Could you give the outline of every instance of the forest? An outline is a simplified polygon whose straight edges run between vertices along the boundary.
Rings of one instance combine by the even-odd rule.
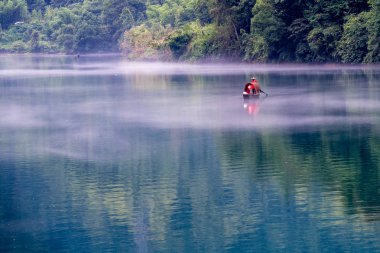
[[[1,0],[0,5],[0,53],[60,53],[73,54],[115,52],[121,52],[130,59],[181,61],[226,60],[253,62],[302,62],[374,63],[380,62],[380,0]]]

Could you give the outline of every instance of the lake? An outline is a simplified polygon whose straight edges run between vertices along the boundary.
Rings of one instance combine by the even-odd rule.
[[[300,65],[198,64],[129,62],[113,55],[61,56],[0,55],[0,252],[277,252],[380,252],[380,65]],[[241,94],[244,85],[249,79],[254,74],[269,97],[244,101]]]

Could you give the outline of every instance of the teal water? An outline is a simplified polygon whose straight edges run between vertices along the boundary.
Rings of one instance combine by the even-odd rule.
[[[0,252],[380,252],[380,66],[302,65],[272,65],[133,63],[124,61],[116,56],[82,56],[78,59],[70,56],[4,56],[0,57]],[[268,97],[246,102],[241,97],[243,85],[252,73],[257,77]]]

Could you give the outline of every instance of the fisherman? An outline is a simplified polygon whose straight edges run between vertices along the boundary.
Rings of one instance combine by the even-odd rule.
[[[245,96],[249,96],[249,94],[254,95],[258,97],[259,94],[262,93],[266,94],[268,97],[268,94],[261,90],[260,86],[256,78],[254,77],[252,77],[250,83],[246,83],[245,87],[244,85],[244,90],[243,95]]]
[[[252,77],[251,80],[250,87],[248,87],[250,90],[249,94],[250,93],[254,94],[258,94],[263,91],[260,88],[260,86],[258,82],[255,77]]]

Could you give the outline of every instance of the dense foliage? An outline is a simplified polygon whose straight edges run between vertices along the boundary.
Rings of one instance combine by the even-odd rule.
[[[122,51],[131,58],[195,60],[225,58],[261,62],[337,62],[356,63],[380,61],[380,0],[1,0],[0,5],[0,52],[63,52],[68,53]]]

